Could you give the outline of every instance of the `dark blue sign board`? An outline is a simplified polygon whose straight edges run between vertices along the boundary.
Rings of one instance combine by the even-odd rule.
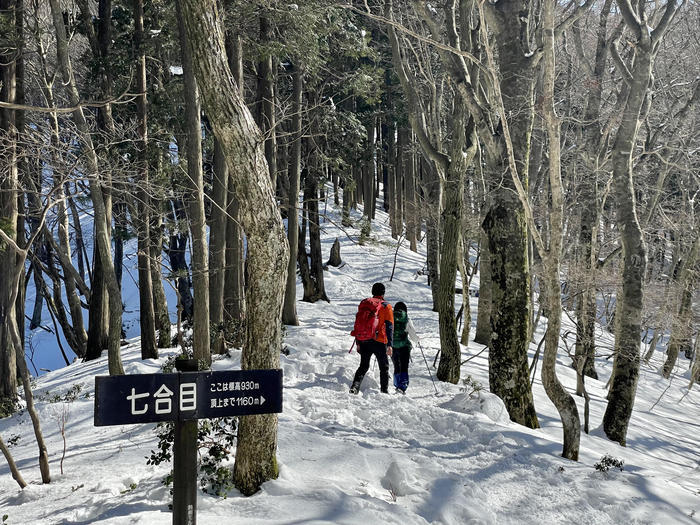
[[[96,377],[94,424],[100,426],[209,418],[282,412],[282,369],[269,370],[251,370],[190,372],[166,374],[148,374]]]

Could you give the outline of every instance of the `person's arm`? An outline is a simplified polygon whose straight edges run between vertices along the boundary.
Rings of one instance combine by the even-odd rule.
[[[393,350],[393,328],[394,330],[393,321],[393,311],[391,305],[387,304],[385,308],[385,313],[386,317],[384,323],[385,321],[385,328],[387,340],[387,354],[391,357]]]

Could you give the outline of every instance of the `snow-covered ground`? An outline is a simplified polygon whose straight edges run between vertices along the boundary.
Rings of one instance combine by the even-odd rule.
[[[232,490],[225,499],[199,493],[197,519],[200,524],[483,524],[697,524],[696,511],[700,509],[699,389],[688,392],[688,360],[681,359],[671,383],[660,378],[661,352],[642,371],[626,448],[606,440],[600,427],[605,405],[605,385],[613,363],[602,357],[597,364],[600,381],[587,380],[591,401],[591,434],[582,436],[579,463],[560,458],[562,433],[557,413],[545,394],[538,374],[533,388],[541,429],[531,430],[510,422],[499,399],[489,393],[487,353],[478,343],[463,347],[463,375],[483,385],[484,391],[474,395],[467,386],[437,383],[437,395],[420,348],[414,350],[407,396],[379,393],[378,368],[373,364],[357,397],[347,392],[359,359],[349,335],[358,301],[369,295],[372,282],[384,281],[389,302],[405,301],[430,367],[439,345],[437,314],[431,311],[430,290],[421,271],[425,261],[424,245],[412,254],[404,242],[399,250],[395,274],[390,282],[397,242],[390,240],[386,215],[379,211],[373,226],[374,241],[365,246],[356,245],[357,229],[340,230],[338,211],[329,209],[333,222],[324,222],[324,254],[328,255],[333,239],[340,238],[344,266],[326,271],[326,289],[331,303],[297,303],[301,326],[286,328],[285,344],[290,355],[280,357],[284,376],[284,411],[279,416],[279,479],[265,483],[259,493],[247,498]],[[29,486],[21,491],[11,477],[6,463],[0,459],[0,521],[12,525],[49,524],[170,524],[169,489],[161,483],[170,466],[148,466],[145,459],[156,446],[153,424],[93,427],[94,375],[107,374],[106,357],[90,363],[76,363],[39,377],[34,387],[51,461],[53,483],[42,486],[30,420],[26,411],[0,421],[0,430]],[[141,361],[137,340],[131,340],[122,353],[128,374],[157,372],[174,350],[162,351],[160,361]],[[571,391],[576,386],[569,359],[562,345],[558,369],[562,381]],[[606,453],[624,461],[624,470],[597,471],[594,466]],[[231,350],[231,357],[215,361],[215,370],[239,369],[240,350]],[[64,474],[58,470],[63,448],[59,420],[67,412]],[[74,401],[49,402],[72,389],[80,391]],[[599,344],[612,347],[610,334],[600,334]],[[544,326],[539,326],[534,339],[540,341]],[[583,418],[583,399],[576,399]],[[474,319],[477,299],[471,299]]]

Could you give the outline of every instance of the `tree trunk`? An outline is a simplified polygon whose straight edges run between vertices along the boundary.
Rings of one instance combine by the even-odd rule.
[[[192,274],[194,293],[193,339],[193,355],[205,368],[209,368],[211,364],[210,334],[209,327],[209,297],[208,252],[204,198],[204,190],[202,158],[200,104],[198,83],[193,69],[191,44],[187,37],[191,34],[185,32],[183,17],[181,16],[182,2],[178,0],[177,5],[185,89],[185,112],[187,143],[187,171],[191,194],[189,200],[188,213],[192,238]]]
[[[292,79],[293,85],[292,108],[292,121],[291,125],[292,141],[289,175],[289,181],[287,221],[287,235],[290,252],[287,273],[282,320],[285,325],[299,325],[296,307],[296,287],[297,277],[296,273],[299,244],[299,212],[298,208],[300,185],[302,144],[302,120],[301,116],[303,91],[303,73],[298,63],[293,66]]]
[[[404,208],[406,236],[409,242],[409,249],[414,252],[417,252],[418,215],[414,162],[414,156],[411,150],[412,146],[411,141],[411,129],[402,126],[399,130],[399,139],[400,147],[398,153],[399,162],[401,162],[402,167],[401,171],[404,182]]]
[[[65,201],[67,194],[68,185],[64,183],[63,176],[54,178],[54,184],[57,190],[57,206],[58,246],[53,246],[64,270],[63,275],[63,281],[72,321],[72,332],[75,339],[73,350],[80,359],[85,358],[87,346],[87,333],[84,327],[83,312],[78,293],[78,286],[89,298],[89,292],[83,280],[85,274],[77,273],[72,262],[70,239],[70,225]],[[62,164],[58,152],[60,141],[58,116],[53,112],[49,117],[52,151],[51,159],[55,171]],[[45,66],[46,58],[42,55],[42,88],[48,107],[55,107],[52,79]],[[81,233],[81,229],[76,229],[76,243],[78,251],[80,250],[79,237]],[[46,227],[45,238],[53,245],[52,235]]]
[[[257,64],[257,85],[256,102],[254,114],[255,120],[264,137],[265,155],[274,189],[277,185],[277,152],[275,106],[275,73],[273,65],[274,61],[273,56],[268,50]],[[263,15],[259,18],[260,28],[260,44],[264,47],[270,45],[274,39],[270,21],[267,16]]]
[[[422,173],[426,180],[427,192],[426,234],[427,240],[427,266],[429,283],[431,287],[431,291],[433,303],[433,311],[439,311],[439,287],[440,277],[439,272],[441,255],[440,250],[440,213],[443,203],[442,187],[440,183],[440,178],[434,165],[421,157]]]
[[[153,288],[150,261],[150,216],[151,208],[150,199],[148,155],[147,112],[146,58],[144,43],[144,11],[143,0],[134,0],[134,46],[136,54],[136,86],[139,94],[136,98],[137,108],[139,141],[137,146],[139,150],[138,154],[139,164],[141,169],[137,208],[138,212],[135,220],[138,232],[138,262],[141,345],[141,359],[157,359],[158,353],[156,342],[155,323],[155,315],[153,301]]]
[[[228,174],[223,151],[219,142],[214,138],[213,178],[211,195],[212,201],[210,229],[209,274],[210,323],[213,336],[211,345],[213,354],[221,354],[225,352],[224,305],[224,288],[227,220],[226,215],[226,202],[228,187]]]
[[[363,221],[360,241],[360,245],[369,238],[371,227],[371,222],[374,215],[374,183],[376,166],[375,149],[376,120],[372,120],[367,127],[367,149],[366,153],[367,159],[363,168],[362,180],[363,210]]]
[[[14,251],[3,245],[0,251],[0,289],[0,418],[13,413],[17,394],[17,373],[16,353],[24,349],[15,349],[11,334],[12,329],[18,330],[15,297],[11,292],[13,271],[17,263],[17,257]],[[0,179],[0,217],[2,221],[1,227],[14,241],[19,241],[18,222],[18,194],[19,190],[15,130],[15,111],[5,108],[0,108],[0,133],[7,144],[0,158],[0,171],[3,175]],[[0,101],[15,103],[16,64],[14,60],[14,49],[8,49],[6,53],[0,53]],[[15,0],[0,0],[0,11],[9,15],[17,8]]]
[[[632,161],[642,109],[649,100],[648,88],[652,73],[653,58],[659,43],[673,15],[676,6],[675,2],[667,2],[665,14],[654,31],[644,22],[640,22],[629,4],[618,0],[618,5],[628,26],[639,40],[634,48],[634,60],[631,72],[626,70],[628,94],[613,146],[612,156],[613,178],[617,209],[617,215],[623,251],[622,291],[617,298],[616,313],[614,374],[609,393],[609,401],[603,420],[603,428],[608,438],[625,446],[626,434],[633,408],[640,366],[640,346],[643,299],[643,282],[646,266],[646,250],[640,225],[637,217],[632,168]]]
[[[91,287],[88,323],[88,336],[86,360],[91,360],[100,357],[104,349],[109,348],[111,333],[115,328],[110,326],[111,319],[116,319],[117,313],[112,314],[108,309],[114,300],[109,294],[107,267],[113,267],[118,288],[120,280],[117,276],[117,266],[109,252],[109,261],[104,261],[98,245],[94,242],[93,253],[93,271],[91,275]],[[98,0],[98,16],[96,21],[86,0],[81,0],[78,2],[94,60],[98,66],[99,93],[102,100],[109,100],[111,96],[111,70],[108,63],[110,47],[112,43],[111,16],[111,0]],[[108,238],[112,239],[112,179],[111,174],[109,170],[101,174],[100,192],[103,199],[101,206],[105,211],[106,231]],[[114,137],[114,126],[110,104],[104,104],[97,109],[97,125],[103,136],[109,138]],[[120,303],[118,314],[121,322],[122,308]],[[121,338],[121,325],[118,333]]]
[[[524,215],[521,204],[515,200],[508,205],[502,201],[508,198],[502,195],[500,202],[492,206],[485,218],[483,226],[488,236],[491,265],[491,291],[492,295],[490,327],[491,337],[489,343],[489,383],[491,392],[499,396],[507,407],[511,420],[532,428],[539,428],[528,376],[527,350],[530,342],[529,325],[529,277]]]
[[[515,191],[515,178],[519,179],[527,188],[531,133],[534,117],[534,70],[527,26],[527,3],[517,0],[504,2],[489,8],[498,51],[498,72],[501,78],[498,88],[501,93],[503,112],[499,117],[509,119],[500,126],[507,126],[512,148],[510,154],[504,136],[485,135],[489,142],[486,149],[488,165],[496,189],[491,193],[492,201],[482,225],[488,237],[492,276],[491,333],[489,359],[489,380],[491,391],[503,399],[512,420],[532,428],[539,427],[535,410],[528,374],[527,352],[530,341],[530,272],[528,256],[528,241],[525,211]],[[483,128],[486,122],[476,123]]]
[[[447,169],[443,190],[445,197],[441,221],[443,234],[440,255],[440,272],[438,300],[441,354],[437,374],[438,379],[455,384],[460,381],[461,349],[458,339],[455,315],[455,286],[458,260],[462,255],[463,199],[466,170],[476,152],[476,137],[473,133],[473,127],[471,123],[469,134],[466,129],[466,115],[461,99],[456,99],[452,116],[453,138],[451,149],[451,160]],[[471,137],[471,144],[467,145],[466,141],[468,134]],[[468,286],[465,281],[462,286]]]
[[[304,295],[302,300],[306,302],[316,302],[320,300],[329,301],[325,291],[325,287],[323,271],[323,256],[321,251],[318,203],[318,172],[306,172],[304,196],[304,203],[308,213],[310,258],[310,286],[305,288]],[[310,155],[317,156],[315,152]]]
[[[490,345],[491,335],[490,317],[491,315],[491,292],[492,288],[491,269],[491,256],[490,256],[488,239],[484,231],[480,229],[481,233],[479,260],[480,277],[477,318],[474,341],[480,344],[486,345]]]
[[[162,219],[161,214],[162,206],[158,198],[152,201],[159,204],[156,208],[159,212],[154,214],[152,218],[150,254],[151,272],[153,288],[153,295],[154,313],[158,337],[157,342],[158,348],[168,348],[172,345],[171,334],[171,326],[165,292],[163,284],[162,267],[163,236],[162,231]]]
[[[670,377],[676,362],[681,346],[688,343],[691,339],[692,331],[692,303],[694,292],[693,279],[693,270],[697,262],[700,249],[700,237],[696,237],[692,247],[684,260],[683,266],[678,279],[678,283],[680,291],[680,298],[678,312],[674,317],[671,327],[671,333],[667,351],[667,357],[662,370],[663,376],[667,379]]]
[[[580,442],[580,421],[576,403],[560,382],[556,374],[556,359],[559,347],[562,311],[560,277],[560,263],[563,239],[564,205],[563,187],[561,177],[561,157],[560,120],[556,114],[554,104],[555,82],[555,39],[554,32],[555,3],[548,2],[543,5],[543,14],[542,18],[544,51],[543,66],[543,86],[542,107],[549,146],[550,214],[550,243],[547,251],[543,243],[538,242],[538,250],[543,257],[543,279],[549,301],[549,312],[542,368],[542,381],[547,395],[559,413],[563,428],[563,457],[578,461]],[[530,228],[534,238],[536,230],[535,224],[530,223]]]
[[[599,168],[599,151],[602,134],[600,128],[600,117],[603,83],[606,71],[608,53],[607,36],[607,22],[613,0],[605,0],[599,19],[596,52],[594,64],[590,74],[588,95],[586,107],[584,135],[585,145],[583,162],[590,174],[583,179],[580,197],[581,213],[578,241],[578,266],[583,284],[577,303],[577,327],[574,365],[577,370],[577,395],[583,395],[583,377],[598,378],[595,368],[595,334],[594,330],[596,315],[595,288],[596,254],[596,233],[598,222],[598,207],[597,176]],[[580,31],[575,26],[574,31]]]
[[[242,347],[245,334],[245,306],[246,298],[244,268],[245,264],[245,256],[243,246],[243,232],[240,226],[239,204],[233,186],[233,174],[229,172],[227,199],[226,252],[226,263],[224,299],[224,321],[227,339],[236,347]],[[241,97],[243,96],[243,60],[242,39],[240,35],[226,33],[226,44],[229,66],[232,72]]]
[[[247,305],[247,333],[241,361],[243,369],[263,369],[278,368],[281,345],[281,315],[289,252],[283,225],[279,213],[262,146],[262,136],[240,94],[225,60],[224,37],[216,0],[182,0],[182,19],[192,51],[192,63],[201,86],[204,106],[216,136],[224,149],[235,192],[241,207],[241,220],[248,239],[248,259],[249,291]],[[234,470],[234,484],[245,495],[256,493],[264,481],[277,477],[279,472],[276,456],[277,438],[277,416],[272,414],[241,417]]]
[[[3,454],[8,464],[12,476],[19,485],[21,489],[25,488],[27,485],[18,469],[9,449],[4,442],[0,435],[0,450]]]

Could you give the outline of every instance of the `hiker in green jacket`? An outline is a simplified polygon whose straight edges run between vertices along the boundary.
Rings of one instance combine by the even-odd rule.
[[[392,359],[394,367],[394,385],[398,392],[405,393],[409,383],[409,379],[408,370],[412,345],[411,341],[418,342],[418,338],[413,324],[409,318],[407,312],[407,308],[404,302],[397,302],[394,308],[394,326]]]

